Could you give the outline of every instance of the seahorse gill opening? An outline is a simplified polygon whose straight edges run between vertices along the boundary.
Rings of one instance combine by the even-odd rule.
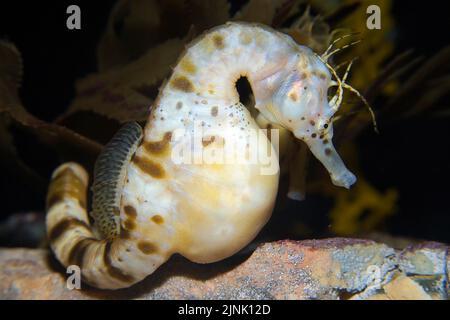
[[[252,94],[253,94],[251,86],[246,76],[242,76],[236,81],[235,86],[237,91],[239,95],[239,99],[242,104],[248,106],[251,101]]]

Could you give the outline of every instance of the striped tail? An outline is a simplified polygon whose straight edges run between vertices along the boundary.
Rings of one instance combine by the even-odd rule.
[[[46,224],[48,237],[51,247],[57,258],[64,266],[77,265],[81,270],[82,280],[92,286],[107,289],[115,289],[127,287],[141,280],[154,271],[159,263],[145,261],[145,257],[133,250],[134,240],[130,238],[130,234],[124,229],[119,237],[109,240],[99,239],[91,228],[86,209],[87,204],[86,197],[88,181],[88,174],[81,166],[75,163],[65,163],[57,168],[53,173],[47,196],[47,209]]]

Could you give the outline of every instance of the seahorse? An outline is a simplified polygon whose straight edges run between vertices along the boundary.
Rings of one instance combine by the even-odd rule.
[[[335,185],[349,188],[357,179],[346,167],[332,144],[333,128],[333,117],[342,99],[343,83],[326,61],[307,47],[298,44],[289,36],[262,25],[243,23],[228,23],[209,30],[191,43],[180,57],[169,79],[162,85],[157,98],[152,106],[144,130],[136,123],[128,124],[118,132],[97,160],[94,172],[92,216],[96,223],[92,227],[87,212],[87,189],[89,177],[85,169],[74,162],[62,164],[53,172],[47,196],[47,232],[51,247],[59,261],[65,266],[76,265],[80,267],[83,282],[92,286],[105,289],[116,289],[131,286],[151,274],[175,252],[196,263],[211,263],[233,255],[253,240],[271,216],[278,188],[279,173],[277,151],[266,135],[258,135],[258,139],[249,139],[260,128],[247,109],[240,103],[235,83],[238,78],[246,77],[251,86],[255,100],[255,107],[266,122],[288,130],[298,139],[304,141],[316,158],[322,162]],[[223,151],[247,159],[252,152],[257,156],[251,159],[267,159],[276,161],[275,171],[263,172],[269,166],[261,161],[236,161],[232,156],[230,161],[214,162],[200,161],[196,157],[212,150],[219,153]],[[194,148],[191,138],[200,132],[200,148]],[[328,102],[328,88],[338,86],[335,96]],[[239,146],[233,149],[226,146]]]

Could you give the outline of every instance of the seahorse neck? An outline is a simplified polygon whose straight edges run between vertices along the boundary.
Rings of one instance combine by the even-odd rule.
[[[200,100],[219,100],[226,104],[231,104],[239,101],[239,97],[235,87],[236,80],[242,76],[246,76],[252,87],[256,100],[262,100],[273,94],[280,81],[296,62],[299,47],[292,39],[281,33],[252,24],[230,23],[206,34],[198,41],[188,48],[178,63],[162,94],[161,101],[166,97],[174,95],[181,97],[196,97]]]

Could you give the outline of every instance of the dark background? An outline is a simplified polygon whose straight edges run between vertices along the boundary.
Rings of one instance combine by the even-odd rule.
[[[96,70],[96,45],[106,25],[108,15],[115,1],[19,1],[0,1],[0,37],[14,42],[24,57],[24,80],[20,93],[24,104],[31,113],[42,119],[50,121],[63,112],[74,96],[74,81]],[[359,139],[362,166],[369,181],[382,190],[394,186],[399,190],[399,210],[395,216],[389,219],[386,230],[392,234],[446,242],[450,242],[450,189],[448,185],[450,176],[450,132],[449,119],[444,117],[426,117],[402,122],[380,123],[381,135],[376,135],[368,129]],[[394,14],[396,21],[396,53],[413,47],[417,55],[430,56],[449,43],[450,19],[444,1],[394,1]],[[7,172],[2,172],[1,177],[1,202],[0,221],[15,212],[44,209],[45,193],[36,192]],[[57,164],[56,159],[47,157],[45,150],[35,150],[36,156],[26,160],[44,176],[48,177]],[[82,12],[82,29],[70,31],[66,27],[66,7],[71,4],[79,4]],[[33,142],[26,136],[17,135],[16,142],[20,153],[33,147]],[[236,11],[245,1],[234,1],[231,10]],[[300,211],[305,204],[298,204],[293,207]],[[450,107],[450,103],[445,100],[446,106]]]

